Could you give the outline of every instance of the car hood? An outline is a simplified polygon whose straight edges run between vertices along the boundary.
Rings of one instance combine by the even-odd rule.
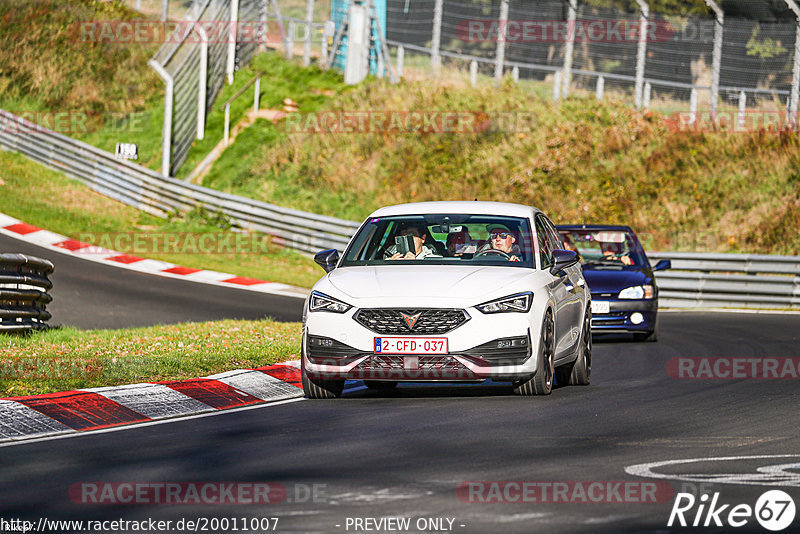
[[[583,274],[591,293],[616,293],[628,287],[643,285],[652,278],[643,270],[636,269],[632,270],[610,270],[584,269]]]
[[[532,276],[536,271],[525,268],[486,266],[481,267],[435,266],[380,266],[376,267],[351,267],[335,269],[328,276],[329,283],[335,288],[345,294],[354,298],[393,297],[402,298],[429,297],[477,298],[500,293],[504,287],[514,285],[526,277]]]

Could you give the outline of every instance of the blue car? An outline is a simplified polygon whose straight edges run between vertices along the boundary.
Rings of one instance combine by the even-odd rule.
[[[671,268],[671,260],[661,260],[655,267],[651,266],[643,248],[633,230],[626,226],[586,225],[561,225],[558,229],[564,242],[565,249],[577,252],[581,260],[584,277],[590,290],[592,302],[592,314],[591,327],[593,334],[607,334],[632,333],[636,340],[656,342],[658,338],[658,292],[654,272]]]

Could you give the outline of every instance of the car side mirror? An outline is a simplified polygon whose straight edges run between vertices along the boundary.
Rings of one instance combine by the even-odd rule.
[[[334,249],[327,249],[329,250],[324,250],[318,253],[314,256],[314,261],[319,265],[327,272],[334,270],[340,258],[338,250]]]
[[[671,264],[671,260],[660,260],[653,269],[654,272],[657,271],[667,270],[672,268]]]
[[[578,255],[576,252],[568,250],[553,250],[553,258],[554,262],[550,269],[551,274],[555,274],[567,267],[577,264],[579,260]]]

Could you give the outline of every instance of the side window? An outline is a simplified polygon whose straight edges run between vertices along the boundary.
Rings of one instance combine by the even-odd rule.
[[[543,269],[550,267],[553,263],[552,254],[552,245],[545,226],[541,217],[536,217],[536,233],[540,252],[541,264]]]
[[[562,238],[551,221],[545,217],[543,219],[548,231],[548,235],[552,244],[553,249],[557,249],[564,250],[564,243]]]

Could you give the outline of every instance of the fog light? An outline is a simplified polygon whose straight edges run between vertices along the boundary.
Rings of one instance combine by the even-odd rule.
[[[630,317],[630,321],[635,325],[640,325],[644,320],[644,318],[642,314],[638,312],[634,312]]]

